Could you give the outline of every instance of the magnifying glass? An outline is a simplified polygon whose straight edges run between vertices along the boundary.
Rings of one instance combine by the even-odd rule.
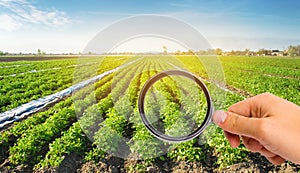
[[[140,93],[138,100],[139,113],[146,128],[157,138],[166,142],[182,142],[191,140],[200,135],[204,130],[212,121],[212,114],[214,110],[209,92],[205,84],[201,80],[191,73],[183,70],[170,70],[168,71],[164,71],[157,74],[150,78],[144,85]]]

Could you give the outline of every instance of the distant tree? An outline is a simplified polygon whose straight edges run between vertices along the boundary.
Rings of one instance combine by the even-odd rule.
[[[187,54],[189,55],[193,55],[194,54],[193,50],[189,49]]]
[[[5,54],[5,53],[1,51],[0,52],[0,56],[6,55]]]
[[[236,53],[233,49],[230,53],[230,55],[236,55]]]
[[[38,55],[41,55],[41,51],[42,50],[38,49]]]
[[[245,49],[244,51],[244,55],[250,55],[250,51],[251,53],[250,49]]]
[[[167,54],[167,47],[165,46],[163,46],[163,53],[166,54]]]
[[[293,57],[296,56],[300,56],[300,45],[296,46],[289,46],[287,50],[288,55]]]
[[[259,49],[257,53],[260,55],[268,55],[269,53],[269,51],[265,49]]]
[[[204,50],[201,50],[197,53],[201,55],[206,55],[208,53]]]
[[[180,55],[181,53],[180,49],[179,51],[178,49],[175,53],[176,55]]]
[[[208,55],[215,55],[216,53],[217,52],[213,49],[208,49],[207,52]]]
[[[216,54],[218,55],[222,55],[223,52],[221,48],[217,48],[215,51]]]
[[[40,55],[45,55],[46,53],[40,49],[39,48],[37,54]]]

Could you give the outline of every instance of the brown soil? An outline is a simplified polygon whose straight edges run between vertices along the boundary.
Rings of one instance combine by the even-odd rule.
[[[229,85],[226,85],[226,88],[232,92],[242,96],[246,98],[249,98],[255,96],[245,91],[234,87]]]
[[[99,172],[118,173],[127,172],[131,173],[136,172],[146,172],[165,173],[169,172],[182,173],[207,173],[214,172],[218,173],[227,172],[241,172],[246,173],[251,172],[255,173],[274,172],[288,173],[292,172],[296,172],[300,171],[300,165],[296,165],[288,162],[286,162],[278,166],[275,166],[269,162],[263,157],[256,153],[250,153],[244,162],[238,163],[227,167],[223,169],[219,169],[215,164],[210,165],[204,162],[183,162],[185,161],[177,162],[173,162],[169,160],[163,161],[157,159],[153,162],[148,163],[145,161],[138,161],[134,159],[128,159],[120,163],[120,159],[114,158],[112,157],[107,160],[105,159],[97,163],[89,162],[82,164],[81,168],[77,169],[77,172]]]
[[[107,156],[106,158],[100,160],[97,164],[93,162],[88,162],[83,164],[76,172],[106,172],[111,173],[126,172],[124,165],[124,159],[119,158],[111,156]]]

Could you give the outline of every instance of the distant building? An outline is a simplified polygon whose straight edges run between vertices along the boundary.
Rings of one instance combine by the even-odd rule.
[[[277,50],[272,50],[270,55],[275,56],[286,56],[287,54],[285,52]]]
[[[221,54],[224,56],[240,55],[243,56],[241,55],[250,56],[286,56],[288,55],[288,51],[286,50],[283,51],[279,50],[269,50],[263,49],[256,52],[257,51],[233,51],[235,50],[224,52]]]

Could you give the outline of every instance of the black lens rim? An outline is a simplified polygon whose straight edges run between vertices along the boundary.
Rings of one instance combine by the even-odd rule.
[[[206,86],[201,80],[191,73],[186,71],[180,70],[167,70],[169,71],[164,71],[157,74],[150,78],[144,85],[139,95],[138,102],[138,106],[140,115],[144,124],[149,131],[157,138],[166,142],[170,142],[174,143],[183,142],[191,140],[200,135],[211,121],[211,120],[213,109],[211,98],[208,90]],[[159,80],[165,77],[169,76],[173,76],[175,75],[182,76],[190,79],[194,81],[200,86],[204,93],[206,98],[208,108],[206,114],[206,116],[203,122],[199,128],[198,128],[192,133],[186,136],[174,137],[166,135],[155,129],[151,124],[146,117],[144,109],[144,100],[147,92],[152,85]]]

